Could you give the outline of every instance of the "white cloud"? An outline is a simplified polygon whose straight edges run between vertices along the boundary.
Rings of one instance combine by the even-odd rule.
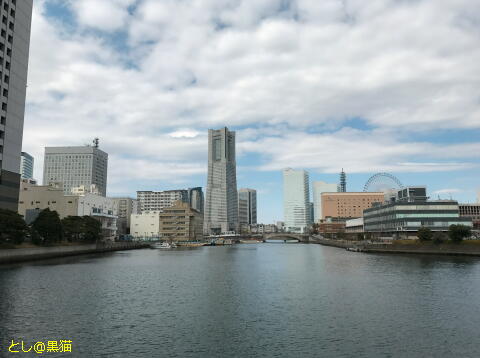
[[[342,167],[347,169],[351,173],[392,172],[428,172],[462,170],[478,167],[479,163],[473,163],[467,159],[476,159],[480,150],[480,144],[450,145],[443,144],[439,145],[422,142],[405,142],[385,133],[360,131],[351,129],[345,129],[329,134],[310,134],[298,131],[273,137],[267,135],[257,141],[244,141],[239,144],[240,152],[262,153],[264,163],[258,167],[262,170],[280,170],[286,167],[308,168],[327,173],[338,173]],[[412,161],[419,153],[423,154],[418,160]],[[460,157],[465,161],[457,161]]]
[[[136,0],[71,0],[71,5],[77,16],[78,21],[82,25],[109,32],[111,31],[120,30],[125,27],[128,17],[128,7],[134,4]]]
[[[461,189],[453,188],[455,189],[442,189],[434,191],[435,196],[436,195],[440,195],[445,194],[445,195],[452,194],[461,193],[464,191]]]
[[[302,0],[287,2],[279,0],[238,1],[230,0],[141,0],[71,0],[70,5],[80,25],[72,30],[45,13],[44,1],[35,2],[24,147],[37,158],[36,173],[41,173],[43,146],[86,143],[99,136],[103,147],[121,164],[120,160],[134,160],[135,173],[123,178],[134,182],[142,172],[165,179],[180,180],[200,171],[197,166],[206,164],[206,128],[241,125],[238,135],[239,154],[252,153],[264,157],[263,170],[276,170],[286,166],[296,165],[325,172],[337,172],[340,162],[352,172],[379,170],[415,171],[462,170],[478,164],[479,143],[441,145],[409,140],[405,133],[455,128],[480,129],[478,65],[480,61],[478,8],[469,0],[423,1],[374,0],[370,1]],[[336,130],[348,118],[360,118],[377,129],[370,131]],[[91,28],[108,32],[125,31],[126,39],[120,46],[111,42],[111,36],[86,30]],[[329,128],[323,135],[311,134],[311,127]],[[184,166],[171,165],[176,160]]]

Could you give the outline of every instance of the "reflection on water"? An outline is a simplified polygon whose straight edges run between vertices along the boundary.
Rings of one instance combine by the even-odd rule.
[[[4,352],[6,343],[13,338],[29,341],[72,339],[74,351],[71,357],[271,357],[389,357],[474,357],[479,355],[478,318],[480,314],[480,261],[474,258],[359,254],[317,245],[271,245],[261,244],[226,247],[207,247],[191,250],[141,250],[75,257],[0,267],[0,357]]]

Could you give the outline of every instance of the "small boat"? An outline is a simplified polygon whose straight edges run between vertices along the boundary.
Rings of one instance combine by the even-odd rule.
[[[160,249],[168,249],[175,248],[178,246],[174,243],[163,242],[161,243],[156,243],[152,246],[155,248]]]
[[[352,252],[361,252],[361,249],[356,247],[346,247],[346,250]]]
[[[189,241],[191,242],[186,241],[184,242],[178,242],[177,246],[182,247],[191,247],[189,248],[195,247],[199,247],[207,245],[203,242],[195,242]]]

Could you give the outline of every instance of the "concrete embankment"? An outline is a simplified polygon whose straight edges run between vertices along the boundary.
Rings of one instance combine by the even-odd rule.
[[[11,249],[4,249],[0,250],[0,264],[4,264],[38,260],[62,257],[105,252],[114,251],[138,249],[149,247],[149,244],[136,242],[113,242],[111,243],[103,243],[83,245],[69,246],[39,247],[33,248]]]
[[[321,245],[342,248],[352,248],[357,249],[361,252],[372,253],[412,254],[435,255],[477,256],[480,256],[480,245],[474,243],[464,242],[457,244],[443,243],[445,244],[436,245],[432,243],[426,243],[414,242],[410,244],[406,244],[390,243],[386,244],[382,243],[367,243],[355,241],[332,240],[324,239],[320,239],[316,241]]]

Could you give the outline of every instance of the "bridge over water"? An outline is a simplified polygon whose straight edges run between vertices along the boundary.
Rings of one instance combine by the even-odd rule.
[[[286,233],[266,233],[268,234],[263,234],[263,239],[266,240],[276,240],[280,241],[289,240],[297,240],[300,242],[310,242],[310,236],[307,234]]]

